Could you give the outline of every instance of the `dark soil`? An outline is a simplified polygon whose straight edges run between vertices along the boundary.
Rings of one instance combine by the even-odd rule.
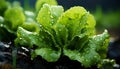
[[[43,57],[38,56],[32,60],[30,56],[30,50],[26,49],[28,48],[24,48],[20,47],[22,48],[18,48],[16,54],[17,52],[16,59],[16,68],[19,69],[76,69],[74,68],[81,69],[85,69],[79,62],[70,60],[69,58],[65,56],[61,56],[61,58],[56,62],[48,62],[45,60],[41,58]],[[10,41],[9,43],[0,42],[0,69],[13,69],[12,66],[13,68],[12,63],[13,61],[12,52],[16,50],[17,49],[14,49]],[[98,67],[92,66],[96,69]],[[87,68],[90,69],[92,68]]]
[[[16,69],[85,69],[79,62],[70,60],[69,58],[65,56],[61,56],[59,60],[56,62],[48,62],[45,60],[41,58],[43,57],[38,56],[34,59],[32,61],[30,54],[30,49],[26,48],[21,48],[23,47],[15,49],[14,50],[13,44],[10,42],[6,43],[2,42],[0,42],[0,69],[13,69],[13,59],[12,55],[13,57],[12,53],[17,50],[16,57],[17,55],[16,60]],[[110,44],[108,50],[108,57],[112,59],[115,59],[118,65],[119,63],[120,65],[120,40],[116,40],[118,41],[112,42]],[[93,67],[87,68],[88,69],[97,69],[97,67],[95,66],[91,66]],[[118,67],[114,67],[114,69],[120,69],[119,65]]]

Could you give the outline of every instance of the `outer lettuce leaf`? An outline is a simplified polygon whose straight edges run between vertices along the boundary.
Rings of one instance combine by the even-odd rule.
[[[41,56],[46,60],[49,62],[54,62],[58,60],[59,57],[60,59],[61,51],[61,50],[56,51],[50,48],[39,48],[41,49],[36,49],[35,51],[36,55],[40,55]]]
[[[4,25],[7,30],[12,33],[15,33],[17,30],[18,26],[22,25],[25,21],[25,16],[22,9],[20,8],[22,7],[14,7],[7,9],[5,12],[4,18],[5,20],[5,24]]]
[[[17,31],[17,37],[15,41],[15,45],[18,46],[19,45],[28,46],[32,48],[34,44],[35,45],[40,46],[40,42],[43,40],[40,38],[38,37],[40,37],[38,33],[34,32],[31,32],[26,30],[21,27],[19,27]]]
[[[32,49],[34,45],[37,46],[37,50],[36,48],[34,56],[35,55],[40,55],[45,59],[48,61],[57,61],[59,58],[61,53],[61,49],[59,45],[59,44],[56,43],[56,39],[55,39],[54,35],[56,35],[54,29],[53,31],[53,26],[55,22],[56,24],[58,17],[60,17],[63,12],[63,8],[60,6],[50,6],[47,4],[45,4],[41,9],[37,17],[37,20],[39,24],[39,27],[33,23],[32,24],[32,25],[28,23],[22,25],[22,27],[19,27],[17,31],[17,39],[15,41],[16,45],[27,46],[31,47]],[[51,55],[46,55],[46,54],[50,54]],[[44,54],[42,53],[43,51],[44,53]],[[52,56],[53,55],[55,56]]]
[[[4,12],[5,12],[9,5],[9,4],[10,3],[5,0],[0,0],[0,16],[4,16]]]
[[[39,24],[38,24],[34,22],[28,22],[30,23],[26,22],[25,23],[21,25],[21,27],[31,32],[34,32],[39,33],[40,29],[40,28]]]
[[[34,31],[30,31],[30,27],[28,31],[28,29],[25,29],[21,27],[19,27],[17,31],[17,38],[15,41],[16,45],[20,44],[18,45],[24,46],[33,47],[33,45],[37,46],[37,48],[48,47],[50,48],[55,45],[54,40],[52,40],[52,36],[47,32],[45,31],[39,30],[39,33],[38,30]],[[55,48],[54,46],[53,48]]]
[[[17,36],[18,36],[16,40],[15,41],[16,45],[27,46],[31,47],[32,48],[34,47],[32,46],[37,46],[37,50],[36,48],[34,52],[36,53],[33,55],[40,55],[41,56],[49,62],[54,62],[58,60],[61,54],[61,50],[59,46],[55,43],[54,44],[54,39],[52,38],[50,34],[44,31],[39,30],[41,31],[39,33],[33,32],[28,31],[24,29],[21,27],[19,27],[17,32]]]
[[[56,0],[37,0],[35,7],[37,12],[42,8],[44,4],[54,5],[58,5],[57,4]]]
[[[70,59],[79,61],[80,62],[86,67],[90,67],[90,66],[98,63],[101,59],[102,58],[104,57],[100,55],[102,54],[98,51],[104,50],[105,51],[107,51],[107,46],[109,46],[105,44],[108,44],[108,40],[107,42],[109,36],[106,30],[103,34],[93,36],[89,37],[88,41],[81,50],[73,50],[66,48],[68,47],[64,48],[64,54],[70,58]],[[80,44],[79,46],[79,42],[77,46],[78,46],[78,47],[82,45]],[[106,54],[105,52],[103,53]]]

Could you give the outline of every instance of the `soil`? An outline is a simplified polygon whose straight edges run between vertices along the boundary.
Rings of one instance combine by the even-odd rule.
[[[17,55],[16,60],[16,68],[14,69],[86,69],[86,68],[83,67],[80,62],[70,60],[69,58],[65,56],[61,56],[59,60],[56,62],[47,62],[46,60],[42,59],[42,57],[38,56],[34,59],[31,59],[30,54],[30,49],[21,47],[22,48],[17,48],[17,52],[15,52],[16,50],[13,46],[12,42],[6,42],[8,43],[2,42],[0,42],[0,69],[13,69],[13,57],[12,53],[15,54],[15,53],[17,54],[16,57]],[[111,43],[110,44],[108,50],[108,57],[112,59],[115,59],[118,65],[119,63],[120,65],[120,39]],[[91,66],[93,67],[87,68],[88,69],[97,69],[97,67],[95,66]],[[116,68],[115,66],[114,69],[120,69],[120,68],[119,64]]]

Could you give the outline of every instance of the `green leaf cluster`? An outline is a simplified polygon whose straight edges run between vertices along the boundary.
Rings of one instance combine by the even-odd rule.
[[[9,31],[13,32],[17,31],[18,26],[22,25],[25,20],[25,17],[23,11],[22,12],[21,8],[15,7],[11,8],[10,8],[6,10],[4,17],[6,22],[5,21],[5,26]]]
[[[11,33],[14,33],[15,34],[17,30],[18,26],[22,25],[25,21],[25,16],[22,8],[19,4],[19,2],[14,2],[13,4],[9,4],[9,6],[4,12],[3,14],[2,12],[3,16],[2,16],[4,20],[1,24],[4,26],[0,26],[6,29]],[[8,3],[6,1],[3,2]],[[2,7],[2,6],[1,5],[1,7]]]
[[[15,39],[16,38],[16,34],[18,27],[23,26],[21,27],[25,27],[26,25],[26,29],[29,28],[29,29],[32,28],[32,24],[34,27],[35,24],[32,23],[35,23],[34,19],[35,15],[33,12],[29,11],[24,11],[19,2],[15,1],[12,3],[10,3],[4,0],[0,0],[0,12],[1,12],[0,15],[0,41],[7,41],[5,40],[10,41],[11,41]],[[4,8],[5,6],[5,10]],[[2,10],[2,13],[1,11]]]
[[[56,0],[37,0],[35,7],[37,12],[39,12],[39,11],[42,7],[44,4],[54,5],[58,5],[57,4]]]
[[[91,65],[96,65],[100,63],[102,59],[106,58],[106,56],[107,48],[109,40],[109,36],[107,30],[105,30],[102,34],[96,35],[95,28],[96,22],[92,14],[89,13],[84,7],[78,6],[71,7],[71,8],[65,11],[63,7],[58,5],[57,4],[56,0],[38,0],[36,4],[36,13],[34,14],[33,12],[25,11],[25,12],[19,4],[18,2],[15,2],[7,8],[4,12],[4,16],[0,16],[0,40],[4,39],[3,36],[4,34],[8,35],[11,34],[16,36],[13,38],[15,46],[25,46],[30,48],[34,51],[31,51],[31,55],[33,58],[39,55],[41,57],[49,62],[55,62],[62,56],[66,56],[70,58],[72,60],[76,60],[82,64],[83,66],[88,67],[93,66]],[[8,33],[10,34],[7,34],[6,33],[7,32]],[[34,16],[37,15],[36,17]]]
[[[95,12],[93,12],[93,14],[95,17],[97,23],[96,28],[97,30],[101,32],[102,31],[106,28],[106,29],[111,30],[116,30],[118,28],[119,29],[120,22],[119,17],[120,19],[120,10],[115,10],[103,11],[101,7],[97,7]],[[117,32],[118,32],[118,31],[117,30]]]
[[[27,46],[31,48],[35,48],[33,47],[36,46],[36,49],[33,50],[32,55],[35,55],[32,57],[39,55],[43,58],[49,62],[56,62],[60,57],[62,55],[69,57],[71,60],[75,60],[79,61],[82,65],[86,67],[91,67],[89,66],[97,64],[102,60],[100,59],[106,58],[107,47],[108,45],[109,40],[109,36],[107,30],[106,30],[102,33],[104,34],[96,35],[95,30],[95,20],[93,16],[86,10],[82,7],[80,6],[76,6],[71,8],[64,12],[64,10],[62,6],[53,6],[46,4],[44,4],[42,8],[40,10],[38,14],[36,19],[38,23],[31,25],[30,28],[25,28],[29,25],[27,25],[24,27],[19,27],[17,31],[17,37],[15,41],[15,44],[18,46]]]
[[[9,6],[9,2],[8,2],[5,0],[0,0],[0,16],[3,16],[4,14],[4,13],[8,7]]]

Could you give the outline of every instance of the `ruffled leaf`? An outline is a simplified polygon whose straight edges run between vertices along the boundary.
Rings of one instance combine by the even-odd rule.
[[[104,33],[99,35],[91,36],[88,40],[84,45],[82,49],[78,50],[74,49],[75,50],[72,50],[68,48],[64,48],[64,54],[70,58],[72,60],[76,60],[82,63],[82,65],[86,67],[91,67],[89,66],[94,65],[98,63],[101,59],[102,58],[106,58],[104,57],[100,54],[106,54],[105,50],[106,52],[107,50],[107,46],[109,45],[105,45],[109,43],[105,41],[108,40],[109,35],[108,34],[106,30]],[[79,42],[77,46],[78,46],[78,47],[82,45],[80,44],[79,46]],[[104,50],[104,53],[102,51],[102,53],[99,51]]]
[[[40,55],[41,56],[46,60],[49,62],[53,62],[57,61],[60,57],[61,53],[61,50],[56,51],[52,49],[48,48],[39,48],[41,49],[36,49],[35,51],[36,55]]]
[[[53,24],[55,24],[57,20],[61,15],[63,12],[63,7],[59,6],[51,6],[47,4],[44,4],[40,11],[39,12],[37,18],[38,24],[39,22],[42,26],[43,27],[48,30],[49,29],[51,28]]]
[[[4,25],[7,30],[12,33],[14,33],[18,30],[16,29],[25,22],[25,16],[22,9],[20,8],[22,7],[12,7],[14,8],[10,8],[5,11],[4,20],[5,18],[5,24]]]
[[[42,9],[40,8],[42,8],[44,4],[54,5],[58,5],[57,4],[56,0],[37,0],[35,7],[37,12],[40,10]]]

